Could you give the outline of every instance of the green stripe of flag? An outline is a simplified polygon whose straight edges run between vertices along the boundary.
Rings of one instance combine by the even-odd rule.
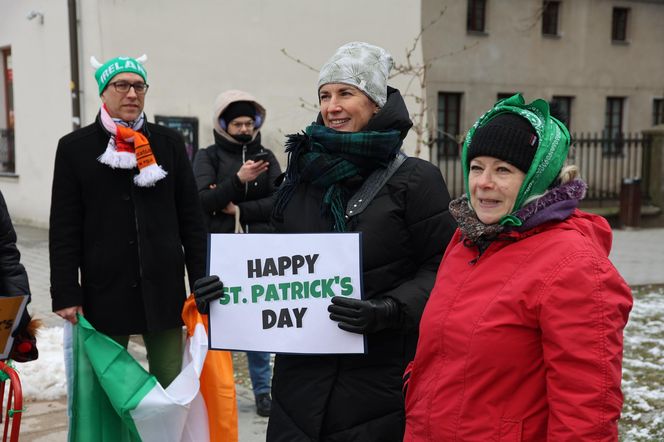
[[[79,326],[74,328],[74,364],[75,374],[69,440],[71,442],[85,441],[120,442],[141,440],[130,413],[157,383],[156,379],[151,375],[119,344],[107,336],[96,331],[85,318],[79,315]]]

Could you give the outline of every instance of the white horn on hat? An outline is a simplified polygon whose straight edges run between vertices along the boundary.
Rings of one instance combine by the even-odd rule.
[[[100,68],[103,65],[93,56],[91,56],[90,59],[90,64],[96,69]]]

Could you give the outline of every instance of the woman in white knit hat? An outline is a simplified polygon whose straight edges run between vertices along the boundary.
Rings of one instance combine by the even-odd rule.
[[[328,308],[331,320],[346,332],[363,334],[367,341],[367,355],[277,355],[273,381],[273,406],[267,433],[267,441],[373,441],[401,441],[404,429],[404,410],[401,389],[403,371],[415,349],[419,319],[434,281],[436,269],[456,225],[447,210],[450,198],[440,170],[428,162],[406,156],[401,150],[402,143],[412,125],[401,93],[386,85],[393,62],[390,54],[382,48],[361,42],[343,45],[321,69],[318,84],[320,112],[316,121],[301,133],[288,136],[287,151],[290,155],[284,183],[280,187],[273,215],[277,231],[285,233],[336,232],[361,232],[364,300],[335,297]]]

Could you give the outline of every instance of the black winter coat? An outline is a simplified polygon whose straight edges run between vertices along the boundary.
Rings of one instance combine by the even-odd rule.
[[[194,161],[194,172],[199,194],[209,231],[213,233],[234,233],[235,220],[234,216],[223,213],[222,209],[232,202],[240,207],[241,223],[246,233],[263,233],[271,231],[269,221],[273,203],[272,195],[275,189],[274,182],[281,173],[280,165],[272,152],[261,145],[260,133],[250,142],[245,145],[227,140],[214,131],[215,144],[198,152]],[[243,184],[238,180],[236,175],[243,163],[257,153],[262,151],[267,152],[269,167],[267,172],[258,176],[256,180]],[[215,189],[208,188],[212,184],[218,185]]]
[[[24,267],[20,262],[20,253],[16,245],[17,237],[2,193],[0,191],[0,296],[17,296],[28,295],[30,298],[30,291],[27,273]],[[26,309],[20,319],[18,330],[22,330],[29,322],[29,316]]]
[[[272,386],[273,402],[267,435],[267,441],[401,441],[406,423],[401,389],[403,371],[415,352],[419,320],[434,283],[437,268],[456,225],[448,210],[450,198],[440,170],[427,161],[409,157],[381,189],[364,211],[350,220],[347,230],[362,232],[363,283],[365,299],[391,297],[400,305],[401,327],[367,335],[368,351],[367,355],[277,355]],[[285,210],[283,220],[274,220],[277,232],[327,232],[332,230],[332,220],[321,216],[322,189],[303,182],[299,185]],[[408,120],[407,112],[397,91],[392,90],[386,106],[374,117],[383,127],[401,129],[399,121]]]
[[[137,334],[182,326],[181,312],[186,296],[184,269],[186,263],[190,288],[195,280],[205,275],[206,261],[206,233],[190,162],[186,155],[183,141],[177,132],[148,122],[145,132],[157,162],[167,172],[167,176],[152,187],[138,187],[132,182],[137,170],[113,169],[97,160],[106,148],[110,136],[98,121],[60,139],[56,154],[51,203],[49,242],[52,307],[54,311],[82,304],[85,317],[100,331],[113,335]]]

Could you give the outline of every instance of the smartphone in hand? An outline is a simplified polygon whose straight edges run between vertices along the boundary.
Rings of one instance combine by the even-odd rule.
[[[268,152],[262,151],[251,156],[250,159],[256,162],[261,161],[267,161],[267,160],[269,156]]]

